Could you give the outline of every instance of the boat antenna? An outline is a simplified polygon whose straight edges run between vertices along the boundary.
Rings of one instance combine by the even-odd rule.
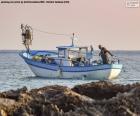
[[[72,37],[71,38],[72,42],[71,46],[75,46],[74,41],[79,39],[76,37],[75,38],[75,33],[72,33]]]
[[[30,45],[32,45],[33,35],[33,30],[31,26],[21,24],[22,36],[22,41],[27,51],[28,54],[30,51]]]
[[[72,41],[72,46],[74,46],[74,42],[75,34],[74,32],[72,35],[72,39],[71,37]]]

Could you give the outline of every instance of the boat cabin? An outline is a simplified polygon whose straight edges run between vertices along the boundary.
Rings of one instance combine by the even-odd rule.
[[[86,55],[88,52],[88,47],[84,47],[74,46],[61,46],[57,47],[58,49],[58,58],[63,58],[68,59],[76,57],[80,57]]]
[[[81,46],[83,47],[79,46],[59,46],[57,47],[58,51],[58,58],[62,60],[63,64],[63,65],[70,66],[76,66],[76,65],[78,66],[81,61],[84,65],[85,63],[85,62],[90,60],[92,57],[91,57],[92,55],[90,51],[90,58],[89,56],[88,47],[86,46]]]

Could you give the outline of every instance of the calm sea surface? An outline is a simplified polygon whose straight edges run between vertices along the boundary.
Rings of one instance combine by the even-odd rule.
[[[49,85],[54,85],[56,84],[71,87],[78,84],[88,83],[94,81],[98,81],[96,80],[83,80],[65,79],[51,79],[36,77],[35,76],[31,71],[27,65],[23,60],[18,54],[18,52],[10,51],[0,51],[0,91],[4,91],[7,90],[20,88],[24,86],[26,86],[28,89],[37,88]],[[120,60],[123,65],[123,69],[118,79],[112,80],[110,81],[114,83],[125,84],[129,84],[137,82],[140,82],[140,51],[113,51],[113,55],[114,54],[119,57],[120,57]]]

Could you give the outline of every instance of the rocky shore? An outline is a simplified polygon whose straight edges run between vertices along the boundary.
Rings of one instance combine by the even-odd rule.
[[[41,88],[28,91],[26,87],[16,90],[12,90],[0,93],[0,115],[3,116],[136,116],[140,115],[140,83],[136,83],[131,85],[125,85],[113,84],[109,82],[103,81],[99,81],[81,85],[78,85],[71,89],[67,87],[63,86],[56,85],[52,86],[48,86]]]

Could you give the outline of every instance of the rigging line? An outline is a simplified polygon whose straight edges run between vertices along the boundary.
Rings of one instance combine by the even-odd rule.
[[[70,37],[72,34],[64,34],[60,33],[62,34],[58,33],[50,32],[44,31],[39,29],[33,28],[34,30],[40,32],[49,34],[56,35],[61,35]]]

